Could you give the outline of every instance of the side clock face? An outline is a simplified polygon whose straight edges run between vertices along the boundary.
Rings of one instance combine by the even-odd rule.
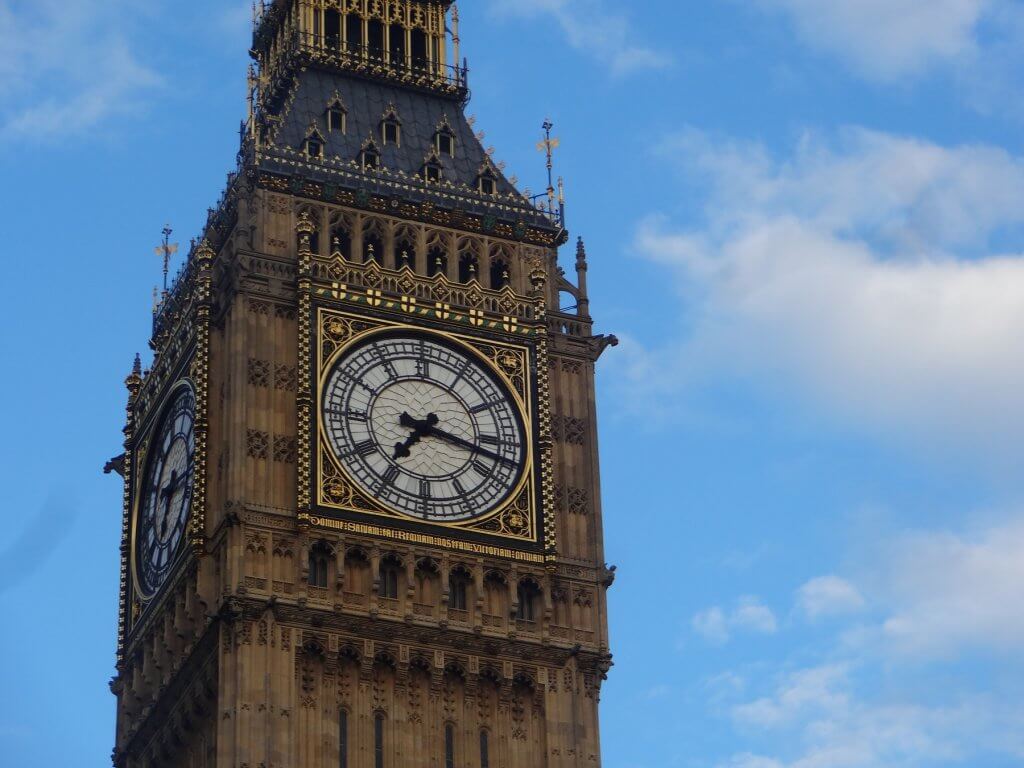
[[[328,374],[322,402],[324,432],[340,464],[363,491],[392,510],[406,516],[431,522],[459,522],[486,516],[504,503],[515,492],[523,475],[526,453],[526,433],[516,400],[494,372],[469,352],[430,335],[393,334],[376,337],[345,352]]]
[[[140,591],[147,596],[155,593],[166,579],[184,537],[191,509],[193,486],[195,441],[194,432],[195,399],[191,389],[185,386],[177,392],[158,427],[149,446],[147,463],[141,487],[135,535],[135,559]]]

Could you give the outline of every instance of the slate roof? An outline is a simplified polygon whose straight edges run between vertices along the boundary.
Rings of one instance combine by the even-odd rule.
[[[455,157],[438,156],[445,181],[477,190],[479,175],[487,160],[487,153],[476,137],[457,100],[388,84],[309,69],[301,74],[286,107],[283,123],[277,132],[275,143],[302,152],[311,125],[315,124],[325,142],[324,153],[327,158],[337,157],[344,161],[357,160],[365,143],[372,139],[380,153],[381,165],[391,171],[401,171],[410,176],[418,176],[435,147],[435,134],[445,122],[455,137]],[[384,146],[381,137],[381,123],[392,107],[401,125],[401,144]],[[347,111],[347,131],[328,131],[325,112],[337,96]],[[515,193],[515,189],[492,163],[498,194],[503,195]]]

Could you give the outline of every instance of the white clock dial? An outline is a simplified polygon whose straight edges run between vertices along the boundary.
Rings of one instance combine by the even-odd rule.
[[[329,373],[322,402],[324,430],[337,459],[363,491],[396,512],[427,521],[463,521],[487,515],[507,500],[519,484],[524,468],[526,450],[525,431],[512,395],[494,373],[467,351],[429,335],[391,334],[377,337],[346,352]]]
[[[146,469],[142,484],[135,534],[135,555],[140,591],[147,595],[155,594],[169,573],[184,537],[191,509],[195,452],[194,418],[195,398],[190,388],[179,390],[159,425],[149,447]]]

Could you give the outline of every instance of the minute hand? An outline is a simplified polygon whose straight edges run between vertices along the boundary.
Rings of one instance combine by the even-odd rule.
[[[447,432],[434,427],[429,427],[425,434],[437,437],[446,441],[500,462],[515,465],[517,462],[513,459],[508,458],[481,447],[453,434]]]

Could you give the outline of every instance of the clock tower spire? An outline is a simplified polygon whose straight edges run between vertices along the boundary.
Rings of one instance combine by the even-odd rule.
[[[594,336],[586,288],[587,258],[580,240],[576,255],[577,285],[558,267],[558,249],[569,239],[551,184],[539,205],[515,187],[481,144],[464,112],[470,94],[455,6],[439,0],[277,0],[256,6],[248,113],[235,172],[153,315],[152,364],[131,373],[124,457],[117,459],[125,484],[117,674],[111,685],[118,702],[114,764],[119,768],[574,768],[600,764],[597,699],[610,663],[605,593],[612,580],[603,548],[593,364],[615,337]]]

